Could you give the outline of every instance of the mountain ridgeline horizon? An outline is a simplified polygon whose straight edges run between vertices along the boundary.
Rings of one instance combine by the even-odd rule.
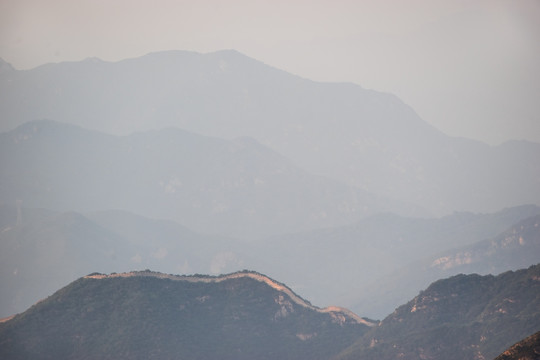
[[[302,298],[285,285],[257,272],[247,270],[219,276],[197,275],[183,276],[147,271],[107,274],[93,273],[76,280],[20,314],[0,322],[0,357],[14,359],[30,358],[51,359],[85,358],[124,359],[164,359],[180,356],[185,359],[215,358],[234,359],[375,359],[413,358],[436,359],[493,358],[511,345],[535,332],[540,325],[538,290],[540,283],[540,264],[514,272],[507,272],[498,276],[460,275],[437,281],[380,322],[360,317],[346,309],[336,307],[318,308]]]
[[[279,70],[232,50],[204,54],[182,51],[160,52],[112,63],[90,58],[84,61],[43,65],[31,70],[20,71],[7,67],[0,74],[0,116],[5,120],[0,130],[6,131],[29,121],[45,118],[79,125],[89,129],[121,134],[175,127],[203,135],[228,139],[249,136],[279,153],[310,173],[325,176],[375,195],[415,205],[424,209],[423,215],[443,215],[456,210],[464,211],[493,212],[505,207],[540,202],[540,144],[514,140],[494,147],[477,141],[447,136],[424,121],[408,106],[393,95],[365,89],[355,84],[314,82]]]
[[[167,273],[206,273],[215,274],[253,268],[282,279],[307,296],[318,305],[341,304],[365,316],[381,319],[434,280],[464,272],[497,274],[509,270],[517,270],[537,261],[540,250],[540,207],[532,205],[510,208],[491,214],[458,213],[438,219],[407,218],[391,214],[377,214],[350,225],[275,236],[257,241],[249,241],[218,235],[199,233],[171,220],[151,219],[123,210],[112,210],[80,213],[72,211],[63,212],[17,205],[0,205],[0,289],[0,317],[20,312],[66,283],[94,271],[106,273],[148,268]]]
[[[93,211],[105,209],[123,209],[149,217],[175,220],[195,230],[244,238],[254,238],[286,232],[300,231],[325,226],[344,225],[370,214],[393,211],[400,213],[415,212],[419,207],[374,195],[352,186],[306,172],[281,155],[251,139],[245,137],[231,140],[205,136],[174,128],[134,133],[128,136],[110,135],[50,120],[40,120],[27,123],[12,131],[0,134],[0,165],[6,169],[0,177],[4,186],[0,191],[0,203],[14,204],[18,201],[30,207],[40,207],[63,211]]]
[[[215,358],[228,359],[270,359],[274,358],[295,359],[303,358],[328,359],[376,324],[345,309],[335,307],[322,309],[315,307],[297,295],[285,285],[257,272],[244,271],[218,276],[195,275],[189,276],[168,275],[147,271],[107,275],[93,273],[77,280],[34,306],[29,310],[0,325],[0,357],[13,359],[30,357],[49,358],[89,357],[94,358],[129,358],[133,359],[181,357],[187,359]],[[39,333],[39,318],[48,321],[48,335]],[[66,337],[60,334],[66,332],[74,334]],[[27,333],[26,339],[17,335]]]
[[[419,359],[433,360],[486,359],[534,351],[540,319],[540,143],[513,140],[494,146],[470,139],[448,136],[428,123],[398,97],[350,83],[316,82],[282,71],[230,49],[206,54],[184,51],[164,51],[111,63],[97,59],[47,64],[21,71],[0,59],[0,319],[0,359],[173,359],[259,359],[362,360]]]

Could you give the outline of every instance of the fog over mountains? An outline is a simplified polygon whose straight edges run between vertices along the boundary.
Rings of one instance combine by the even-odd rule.
[[[252,267],[281,278],[295,290],[300,292],[317,306],[341,305],[370,318],[381,319],[435,280],[464,272],[493,273],[519,269],[537,261],[540,251],[540,207],[522,206],[491,214],[458,213],[439,219],[406,218],[388,214],[371,216],[353,225],[271,237],[256,242],[194,232],[172,221],[154,220],[123,211],[102,211],[82,214],[73,212],[60,213],[47,210],[2,206],[0,210],[0,288],[5,289],[0,295],[0,318],[20,312],[65,284],[91,272],[117,272],[150,269],[167,273],[185,273],[220,274]]]
[[[540,325],[540,316],[538,312],[540,284],[539,269],[537,265],[514,272],[506,272],[497,276],[460,275],[435,282],[407,303],[399,307],[376,327],[341,354],[335,359],[431,359],[435,360],[468,359],[493,359],[515,342],[536,332]]]
[[[412,109],[392,95],[364,89],[357,85],[344,83],[317,83],[278,70],[234,51],[223,51],[207,54],[177,51],[150,54],[139,58],[110,63],[94,59],[70,63],[48,64],[31,70],[17,71],[4,62],[0,76],[0,115],[3,119],[2,130],[9,130],[25,122],[44,118],[81,125],[86,128],[121,134],[173,126],[203,135],[231,139],[243,136],[252,137],[292,160],[295,164],[310,172],[332,178],[378,195],[419,205],[430,215],[443,215],[455,210],[491,212],[509,206],[540,202],[540,145],[521,141],[494,147],[472,140],[448,137],[419,118]]]
[[[410,338],[401,336],[397,317],[415,322],[418,314],[411,315],[412,303],[394,309],[412,299],[418,303],[425,300],[419,292],[435,280],[464,273],[497,274],[534,265],[540,261],[540,144],[514,140],[494,147],[475,140],[447,136],[423,120],[396,96],[365,89],[352,83],[322,83],[300,78],[231,50],[204,54],[182,51],[160,52],[112,63],[95,59],[44,65],[22,72],[0,61],[0,318],[20,312],[74,280],[93,272],[116,273],[148,269],[170,274],[219,274],[251,269],[279,279],[321,308],[332,305],[346,306],[363,318],[386,319],[388,330],[370,331],[386,341],[371,346],[364,333],[332,325],[326,317],[314,316],[310,327],[329,330],[317,346],[321,349],[344,334],[344,343],[319,357],[351,358],[363,353],[377,359],[377,351],[394,354],[390,342],[395,340],[413,357],[419,354],[406,341],[426,335],[421,331]],[[475,284],[482,284],[501,301],[498,283],[529,282],[535,286],[526,302],[535,303],[537,266],[527,276],[507,275],[497,278],[456,277],[446,289],[437,289],[451,304],[462,283],[474,299]],[[245,300],[256,310],[265,301],[278,306],[280,297],[268,289],[239,284],[245,296],[231,295],[227,287],[210,290],[226,294],[231,303],[219,303],[225,309],[238,306]],[[308,338],[300,331],[280,338],[306,352]],[[134,290],[146,305],[148,294],[134,282],[120,285]],[[14,327],[34,326],[22,316]],[[265,337],[255,332],[250,341],[257,345]],[[473,337],[484,333],[461,323]],[[237,354],[236,340],[230,339],[231,354]],[[434,329],[438,326],[427,316],[424,322]],[[506,347],[521,338],[504,338]],[[43,308],[59,309],[49,299]],[[69,292],[88,281],[78,280]],[[77,309],[76,297],[67,300]],[[473,321],[484,321],[479,311]],[[537,324],[536,312],[527,313]],[[492,306],[484,297],[482,307]],[[200,356],[190,347],[190,356]],[[127,290],[125,301],[132,301]]]
[[[412,262],[380,277],[367,286],[357,287],[356,291],[349,290],[351,294],[358,294],[357,303],[348,306],[354,309],[362,309],[362,313],[369,314],[377,318],[382,317],[398,304],[415,295],[419,289],[423,288],[433,281],[461,273],[470,274],[498,274],[508,270],[516,270],[537,262],[540,254],[540,214],[525,219],[514,224],[495,236],[477,236],[484,239],[464,246],[451,242],[453,248],[424,257],[422,253],[418,254],[418,260]],[[504,224],[505,220],[492,218],[493,224],[487,227],[496,228],[495,223]],[[452,232],[452,238],[467,238],[467,235],[461,237]],[[482,228],[476,224],[475,229]],[[407,258],[412,261],[412,256]]]
[[[312,305],[285,285],[259,273],[246,271],[213,277],[204,275],[180,276],[147,271],[105,275],[96,273],[80,278],[8,321],[0,321],[0,357],[12,359],[38,358],[43,359],[101,358],[106,359],[216,359],[368,359],[387,360],[399,358],[437,360],[492,359],[514,343],[535,332],[540,324],[539,308],[540,264],[514,272],[506,272],[498,276],[460,275],[435,282],[380,322],[365,319],[339,307],[319,308]]]
[[[25,124],[12,131],[0,135],[0,165],[5,170],[0,177],[3,186],[0,192],[0,201],[13,204],[18,200],[31,207],[41,207],[64,211],[92,211],[106,209],[123,209],[150,217],[173,219],[195,230],[241,237],[254,237],[344,224],[381,211],[404,213],[414,212],[416,207],[370,194],[357,188],[305,172],[284,157],[248,138],[225,140],[198,135],[171,128],[119,137],[86,130],[75,126],[48,121],[37,121]]]

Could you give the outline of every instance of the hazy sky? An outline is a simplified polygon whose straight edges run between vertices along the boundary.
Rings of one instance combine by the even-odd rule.
[[[179,0],[175,1],[159,0],[0,0],[0,56],[18,69],[28,69],[44,63],[97,57],[111,61],[140,56],[153,51],[177,49],[205,52],[232,48],[268,64],[307,78],[324,81],[350,81],[367,88],[394,93],[415,109],[422,118],[449,134],[468,137],[496,144],[508,139],[527,139],[540,142],[540,0],[380,0],[376,1],[314,0],[263,1],[259,0]]]

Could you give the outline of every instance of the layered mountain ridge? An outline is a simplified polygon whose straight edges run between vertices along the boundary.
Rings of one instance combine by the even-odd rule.
[[[540,233],[536,226],[540,209],[533,205],[506,209],[492,214],[455,214],[439,219],[406,218],[388,214],[369,217],[354,225],[273,237],[254,242],[196,232],[173,221],[148,218],[121,210],[78,213],[29,208],[21,205],[0,205],[0,295],[0,318],[21,311],[65,284],[94,271],[105,273],[149,269],[166,273],[199,273],[218,274],[253,268],[282,280],[320,306],[338,303],[364,316],[381,319],[434,280],[463,272],[498,273],[521,268],[535,262],[540,253]],[[475,263],[439,270],[429,266],[438,259],[468,252],[475,253]],[[465,249],[452,250],[457,244],[471,247],[474,251]],[[491,247],[502,242],[508,245]],[[509,234],[515,240],[508,242]]]
[[[0,195],[0,317],[22,312],[0,322],[0,358],[207,359],[436,359],[493,358],[510,345],[540,329],[540,265],[512,272],[538,262],[540,251],[540,144],[516,140],[492,147],[477,141],[447,136],[427,123],[397,97],[348,83],[322,83],[300,78],[230,50],[207,54],[179,51],[160,52],[112,63],[93,58],[20,71],[0,60]],[[28,306],[66,284],[70,284],[23,312]],[[229,275],[169,275],[201,273]],[[321,308],[299,296],[300,292]]]
[[[514,343],[540,330],[540,264],[513,272],[506,272],[497,276],[489,275],[481,276],[476,274],[466,275],[459,275],[436,281],[409,302],[399,307],[375,328],[342,353],[337,359],[427,359],[449,360],[468,359],[493,359]]]
[[[371,316],[375,314],[388,314],[390,309],[397,304],[414,295],[415,291],[425,287],[435,280],[462,273],[467,274],[475,273],[483,275],[498,274],[511,270],[521,269],[537,262],[540,257],[540,215],[533,215],[513,224],[496,236],[490,236],[465,246],[458,247],[450,246],[446,251],[434,253],[428,257],[423,257],[386,275],[380,277],[378,281],[363,287],[364,291],[360,298],[362,302],[354,306],[348,305],[355,309],[362,309]]]
[[[28,207],[40,207],[63,211],[91,211],[113,209],[122,209],[153,218],[173,219],[195,230],[246,238],[255,238],[279,232],[296,231],[346,223],[378,211],[414,211],[414,206],[378,197],[356,188],[308,173],[273,151],[249,139],[226,140],[203,136],[176,129],[144,132],[120,137],[83,129],[77,126],[42,120],[28,123],[10,132],[0,134],[0,165],[4,170],[0,176],[0,202],[10,204],[20,201]]]
[[[540,203],[539,180],[540,144],[516,141],[494,147],[471,140],[448,137],[419,118],[412,109],[392,95],[364,89],[357,85],[344,83],[320,83],[300,78],[269,66],[234,51],[223,51],[207,54],[171,51],[157,53],[113,63],[91,60],[69,63],[49,64],[25,71],[4,71],[0,76],[0,114],[4,131],[32,120],[48,118],[106,132],[126,134],[173,126],[205,135],[231,139],[243,136],[252,137],[290,159],[296,164],[312,173],[329,177],[377,195],[415,204],[439,216],[455,210],[489,212],[526,203]]]
[[[34,358],[45,359],[94,358],[137,359],[142,358],[167,359],[181,356],[185,359],[219,358],[224,359],[273,359],[277,357],[288,359],[432,359],[455,360],[467,358],[493,358],[515,342],[537,331],[540,326],[539,300],[540,265],[496,276],[460,275],[437,281],[379,323],[360,317],[345,309],[334,307],[323,309],[315,307],[292,291],[289,287],[257,272],[246,271],[216,276],[198,275],[184,276],[145,271],[105,275],[93,273],[77,280],[20,314],[0,322],[0,356],[11,359]]]

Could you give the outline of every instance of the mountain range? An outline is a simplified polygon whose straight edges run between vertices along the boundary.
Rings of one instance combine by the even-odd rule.
[[[0,317],[13,316],[0,321],[0,358],[41,358],[332,359],[490,359],[540,329],[540,264],[540,249],[540,144],[516,140],[492,146],[473,140],[448,136],[428,124],[397,97],[353,84],[313,82],[259,62],[233,50],[204,54],[182,51],[161,52],[113,63],[97,59],[51,64],[21,71],[0,59],[0,273]]]
[[[464,272],[498,273],[524,267],[540,258],[539,208],[534,206],[521,206],[490,214],[457,213],[440,219],[406,218],[388,214],[369,217],[353,225],[273,237],[255,242],[195,232],[173,221],[152,219],[124,211],[114,210],[83,213],[57,211],[0,205],[0,289],[0,318],[22,311],[35,302],[49,295],[61,286],[93,271],[106,273],[150,269],[168,273],[209,273],[214,275],[257,267],[267,274],[283,279],[296,291],[303,293],[318,305],[343,304],[359,314],[377,319],[383,318],[434,280]],[[444,269],[431,266],[442,257],[454,258],[461,253],[469,253],[474,262]],[[477,249],[473,252],[453,248],[460,245]]]
[[[540,265],[513,272],[506,272],[497,276],[463,275],[458,275],[447,279],[436,281],[410,301],[399,307],[376,327],[343,352],[335,359],[436,359],[440,360],[461,359],[493,359],[516,342],[540,330],[540,297]]]
[[[145,132],[119,137],[83,129],[79,127],[50,121],[34,121],[21,126],[14,130],[0,135],[0,166],[4,169],[0,176],[0,203],[14,204],[18,201],[29,207],[39,207],[63,211],[89,211],[121,209],[154,218],[172,219],[196,231],[248,238],[255,238],[279,233],[312,229],[323,226],[342,225],[367,215],[382,211],[409,212],[415,207],[400,202],[383,199],[356,188],[305,172],[280,155],[250,139],[225,140],[203,136],[175,129]]]
[[[229,139],[246,136],[251,137],[281,154],[310,173],[326,176],[376,195],[418,205],[431,215],[444,215],[454,211],[493,212],[505,207],[540,202],[540,144],[514,141],[492,147],[477,141],[447,136],[420,119],[414,111],[395,96],[370,90],[348,83],[320,83],[301,78],[269,66],[232,50],[206,54],[178,51],[154,53],[138,58],[111,63],[96,59],[45,65],[29,70],[20,71],[3,62],[0,74],[0,116],[3,120],[1,129],[6,131],[29,121],[46,118],[79,125],[90,129],[125,135],[133,132],[175,127],[203,135]]]
[[[381,319],[390,313],[398,306],[437,279],[463,273],[479,272],[483,274],[496,274],[510,270],[516,270],[537,262],[540,257],[540,247],[539,208],[535,206],[521,206],[490,214],[456,213],[440,218],[410,218],[387,214],[377,214],[350,225],[272,237],[253,248],[255,263],[244,262],[248,268],[257,265],[261,271],[286,280],[291,286],[319,304],[340,303],[356,312],[372,318]],[[448,257],[445,268],[434,266]],[[279,258],[279,265],[275,266],[270,260]],[[461,265],[454,259],[463,259]],[[510,233],[514,240],[510,242]]]
[[[51,294],[55,289],[92,271],[113,272],[152,268],[163,271],[187,273],[218,273],[237,270],[241,258],[245,258],[237,241],[223,237],[198,234],[172,221],[154,220],[121,211],[106,211],[93,213],[87,216],[74,212],[61,213],[42,209],[20,208],[1,206],[0,211],[0,294],[0,318],[20,312],[37,301]]]
[[[273,359],[277,358],[294,359],[453,359],[494,358],[515,342],[536,332],[540,327],[539,298],[540,264],[523,270],[504,273],[498,276],[460,275],[435,282],[413,299],[380,322],[359,317],[346,309],[334,307],[324,309],[313,306],[285,285],[259,273],[246,271],[215,277],[202,275],[190,276],[170,275],[148,271],[106,275],[94,273],[79,279],[18,315],[0,322],[0,354],[1,358],[20,359],[30,358],[41,359],[98,358],[111,359],[167,359],[180,357],[184,359]]]
[[[540,257],[540,215],[536,215],[517,222],[495,236],[478,237],[484,239],[464,246],[452,248],[431,255],[406,265],[388,274],[383,275],[369,285],[361,287],[350,293],[361,294],[356,300],[360,301],[354,305],[346,304],[355,310],[362,309],[363,313],[378,318],[387,314],[398,304],[413,296],[418,289],[422,289],[435,280],[462,273],[467,274],[475,273],[484,275],[491,274],[498,274],[510,270],[515,270],[526,267],[537,262]],[[458,245],[451,242],[450,245]]]

